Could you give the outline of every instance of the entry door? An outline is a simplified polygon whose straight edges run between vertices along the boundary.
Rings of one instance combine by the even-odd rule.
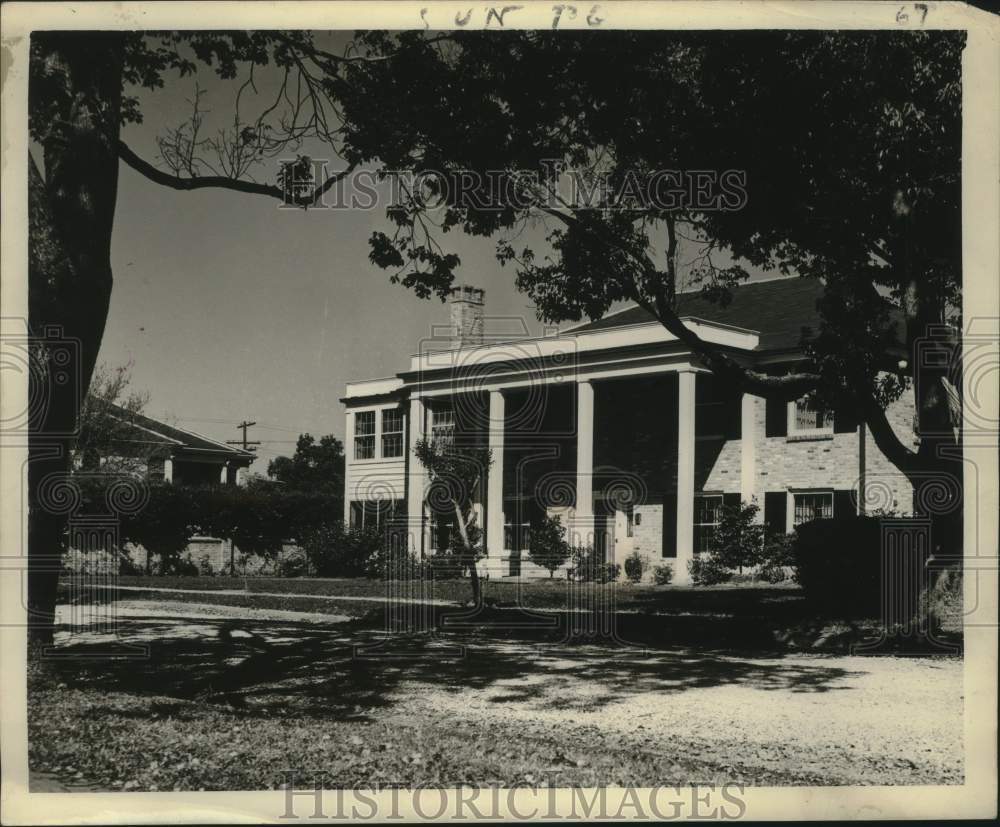
[[[623,562],[634,550],[634,539],[630,530],[631,516],[627,510],[617,509],[615,513],[613,523],[613,536],[612,547],[614,551],[614,561]]]

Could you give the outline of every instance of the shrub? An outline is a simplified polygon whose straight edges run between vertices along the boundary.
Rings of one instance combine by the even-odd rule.
[[[709,553],[696,556],[688,562],[688,569],[694,585],[704,586],[727,582],[732,579],[733,573],[731,569],[725,565],[714,555]]]
[[[316,527],[303,533],[299,539],[299,543],[311,568],[319,577],[369,577],[373,558],[380,554],[383,546],[383,536],[377,531],[366,529],[344,529],[343,523],[337,522]]]
[[[789,578],[784,567],[765,563],[760,568],[757,573],[757,578],[771,584],[782,582]]]
[[[297,577],[306,576],[310,572],[309,560],[304,551],[300,549],[294,549],[280,556],[276,563],[275,568],[276,574],[281,577]]]
[[[714,563],[728,569],[737,569],[742,573],[743,567],[752,567],[761,562],[761,554],[764,536],[764,526],[756,521],[760,509],[755,503],[743,504],[737,506],[725,506],[721,509],[720,520],[712,535],[710,550]]]
[[[555,570],[566,563],[570,556],[570,548],[565,538],[565,530],[559,517],[547,516],[531,529],[528,553],[528,559],[533,563],[549,571],[550,578],[554,576]]]
[[[200,576],[200,570],[197,564],[187,556],[171,556],[160,559],[157,573],[161,575],[168,575],[188,577]]]
[[[588,546],[577,546],[572,548],[570,553],[572,562],[571,574],[574,579],[583,582],[613,582],[621,575],[621,564],[605,562],[603,554]]]
[[[806,597],[818,607],[825,610],[833,610],[847,616],[877,612],[880,603],[881,591],[881,519],[869,517],[851,517],[834,520],[829,519],[815,520],[796,527],[793,543],[794,578],[803,588]],[[917,582],[918,572],[912,572],[913,582]]]
[[[210,558],[208,554],[203,554],[200,558],[198,562],[199,575],[204,576],[211,576],[215,573],[211,564]]]
[[[625,574],[629,581],[636,583],[641,581],[647,566],[647,559],[636,550],[625,560],[624,567]]]
[[[673,568],[668,564],[662,564],[654,567],[653,570],[653,580],[656,585],[667,585],[672,582],[673,574]]]
[[[761,561],[763,566],[780,567],[789,567],[795,565],[794,544],[795,535],[774,533],[767,536],[765,540]]]

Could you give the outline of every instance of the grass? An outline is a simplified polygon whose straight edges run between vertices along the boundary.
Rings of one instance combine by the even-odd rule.
[[[505,606],[518,605],[530,608],[566,608],[582,594],[614,594],[618,609],[626,611],[742,610],[763,604],[798,602],[801,598],[801,591],[792,583],[769,585],[757,583],[736,583],[710,587],[637,585],[626,582],[610,584],[580,584],[558,579],[520,582],[494,580],[482,580],[484,601],[490,604]],[[197,577],[123,576],[117,580],[121,586],[179,589],[202,591],[240,591],[249,594],[273,593],[306,598],[311,596],[384,597],[389,593],[405,595],[414,583],[364,579],[286,578]],[[470,600],[469,580],[435,580],[428,595],[434,599],[460,603]]]

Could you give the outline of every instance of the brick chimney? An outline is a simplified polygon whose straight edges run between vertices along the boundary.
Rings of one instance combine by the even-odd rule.
[[[459,285],[452,288],[450,296],[450,323],[453,348],[482,344],[484,333],[484,290],[470,285]]]

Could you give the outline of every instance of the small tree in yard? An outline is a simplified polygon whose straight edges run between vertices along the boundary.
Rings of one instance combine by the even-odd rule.
[[[546,516],[538,525],[532,528],[528,553],[528,557],[531,562],[549,571],[551,579],[556,569],[566,563],[570,555],[570,547],[565,538],[565,530],[559,517]]]
[[[470,572],[472,599],[477,606],[481,604],[481,586],[475,562],[483,556],[482,533],[475,524],[476,515],[473,509],[476,494],[492,461],[492,451],[479,446],[458,445],[449,440],[423,440],[417,441],[414,450],[416,457],[429,474],[430,484],[426,497],[429,504],[448,511],[453,515],[456,533],[451,544],[451,552],[457,557],[459,565]]]
[[[713,534],[710,546],[711,554],[720,565],[728,569],[738,569],[741,574],[743,568],[757,565],[762,559],[764,535],[764,525],[755,522],[760,508],[754,503],[743,503],[738,506],[724,506],[721,511],[721,519]]]

